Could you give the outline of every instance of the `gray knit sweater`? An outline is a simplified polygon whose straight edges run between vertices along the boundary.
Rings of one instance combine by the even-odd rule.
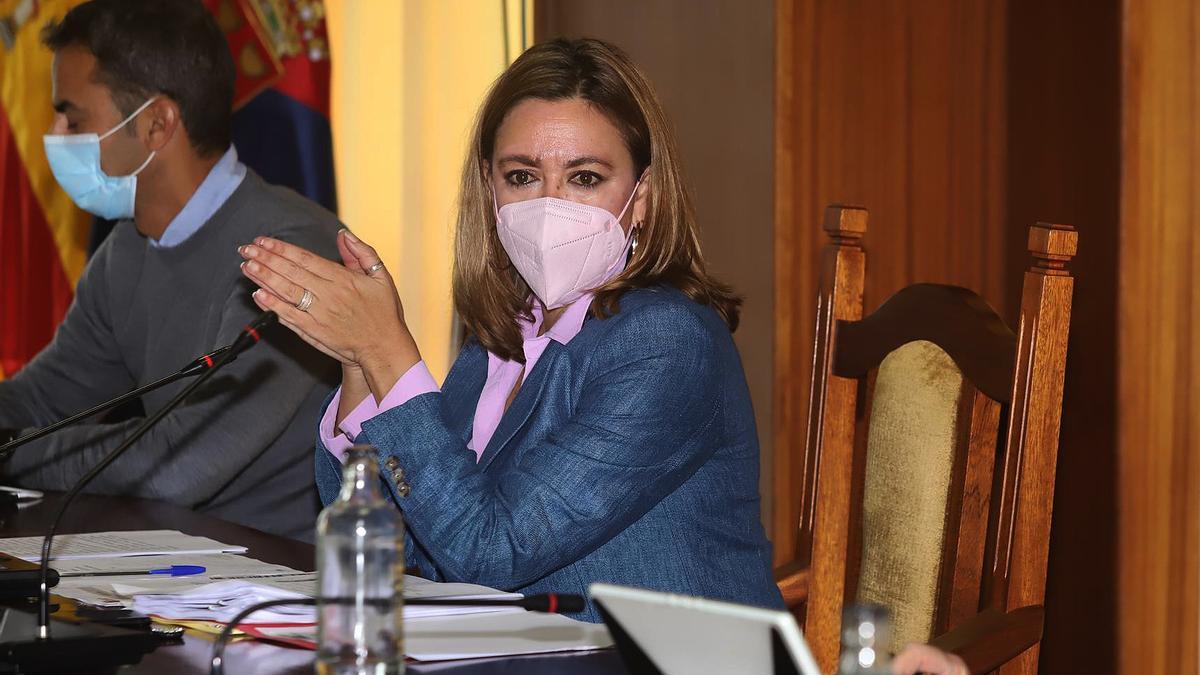
[[[176,371],[198,356],[231,341],[259,311],[249,296],[254,286],[241,275],[237,247],[260,235],[271,235],[336,259],[337,217],[289,190],[269,185],[249,170],[241,185],[198,232],[174,248],[153,248],[128,220],[120,223],[89,263],[77,287],[75,299],[51,343],[10,380],[0,382],[0,427],[21,428],[41,426]],[[264,341],[232,362],[92,482],[88,492],[164,500],[273,533],[311,541],[318,507],[312,458],[320,404],[334,384],[336,364],[298,340],[290,331],[278,326],[264,336]],[[142,418],[111,424],[99,422],[68,428],[18,450],[4,469],[3,482],[44,489],[66,489],[123,440]],[[188,384],[183,380],[144,397],[144,410],[153,413]]]

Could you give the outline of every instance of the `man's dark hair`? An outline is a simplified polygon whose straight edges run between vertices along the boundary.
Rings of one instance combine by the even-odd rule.
[[[203,157],[226,151],[231,141],[231,117],[236,73],[229,47],[215,20],[199,0],[92,0],[70,10],[61,22],[49,24],[42,33],[42,43],[56,52],[69,46],[79,46],[91,52],[97,60],[97,80],[110,89],[115,103],[123,116],[128,116],[153,95],[166,95],[179,105],[183,124],[193,147]]]

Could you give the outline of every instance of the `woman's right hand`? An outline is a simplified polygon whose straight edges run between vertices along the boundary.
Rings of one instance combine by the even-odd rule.
[[[238,249],[244,258],[243,273],[261,287],[252,297],[261,309],[276,311],[281,322],[311,344],[345,364],[360,367],[376,398],[384,396],[401,375],[420,359],[419,351],[404,321],[403,308],[391,276],[373,249],[345,229],[338,233],[337,244],[343,258],[341,266],[292,244],[263,236]]]
[[[399,360],[420,360],[413,337],[404,321],[404,309],[388,269],[384,268],[373,249],[344,229],[336,234],[338,250],[345,251],[355,270],[331,261],[280,239],[261,237],[237,249],[246,260],[241,271],[260,287],[252,296],[260,308],[276,312],[281,322],[314,346],[345,364],[354,364],[369,372],[372,365]],[[368,261],[373,267],[360,269]]]

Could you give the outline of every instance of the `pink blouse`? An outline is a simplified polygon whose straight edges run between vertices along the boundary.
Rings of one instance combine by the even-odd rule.
[[[468,445],[479,460],[502,417],[508,397],[518,382],[531,372],[552,339],[564,346],[580,332],[593,298],[589,292],[570,304],[556,323],[542,335],[538,336],[543,320],[543,313],[538,301],[533,303],[533,321],[520,321],[525,363],[504,360],[489,351],[487,377],[476,408],[471,439]],[[340,386],[327,408],[320,424],[320,435],[327,449],[340,461],[344,461],[345,455],[359,433],[363,422],[381,413],[403,404],[416,396],[441,390],[422,360],[407,371],[378,404],[370,394],[360,402],[334,430],[342,391]]]

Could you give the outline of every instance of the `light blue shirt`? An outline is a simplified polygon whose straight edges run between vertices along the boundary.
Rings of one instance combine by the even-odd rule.
[[[152,246],[162,248],[174,247],[184,242],[201,228],[237,189],[246,175],[246,166],[238,161],[235,148],[231,145],[210,171],[192,196],[177,215],[172,220],[158,240],[149,240]]]

